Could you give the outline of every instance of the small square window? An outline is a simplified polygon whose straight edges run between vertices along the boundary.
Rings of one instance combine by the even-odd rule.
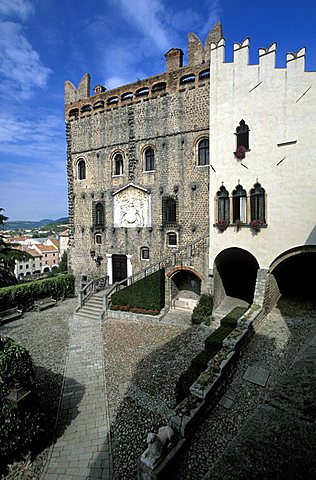
[[[141,259],[144,260],[149,260],[149,249],[147,247],[143,247],[142,249],[141,247]]]
[[[168,246],[176,246],[177,244],[177,235],[174,233],[168,233]]]
[[[98,244],[102,244],[102,236],[99,234],[98,233],[95,237],[95,243]]]

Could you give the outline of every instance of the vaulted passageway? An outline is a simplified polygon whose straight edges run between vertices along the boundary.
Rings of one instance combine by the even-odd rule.
[[[226,296],[234,297],[252,303],[255,289],[257,273],[259,265],[254,256],[245,250],[234,247],[222,251],[216,258],[214,264],[214,292],[217,298],[215,302],[217,305]]]
[[[275,278],[278,285],[279,290],[282,295],[287,296],[301,298],[308,298],[315,299],[316,297],[315,283],[314,279],[316,274],[316,248],[314,252],[309,248],[307,249],[301,248],[296,251],[287,252],[275,262],[269,269]]]

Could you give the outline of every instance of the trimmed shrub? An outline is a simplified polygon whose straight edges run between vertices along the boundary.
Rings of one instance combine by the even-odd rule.
[[[235,328],[237,325],[237,321],[247,310],[247,308],[243,307],[235,307],[231,312],[221,319],[221,325],[227,327]]]
[[[165,305],[165,273],[164,269],[160,269],[152,274],[125,288],[113,294],[111,298],[112,306],[129,306],[128,310],[132,308],[138,308],[143,310],[160,311]]]
[[[222,343],[223,341],[233,329],[232,327],[225,327],[221,325],[221,326],[217,329],[205,339],[205,348],[208,350],[214,350],[222,348]]]
[[[205,349],[195,356],[191,361],[190,367],[180,376],[175,389],[176,397],[178,403],[182,401],[190,392],[190,386],[196,381],[199,376],[206,368],[208,363],[223,347],[223,341],[237,325],[237,321],[247,309],[242,307],[235,307],[231,312],[222,319],[221,320],[221,326],[208,336],[205,340]],[[201,310],[211,303],[209,298],[203,298]],[[203,318],[203,314],[198,318]],[[205,295],[205,297],[210,297],[209,295]]]
[[[26,310],[32,308],[35,300],[51,296],[57,300],[62,298],[73,297],[74,295],[75,283],[75,279],[73,275],[68,274],[66,275],[60,275],[14,286],[1,288],[0,291],[0,301],[1,309],[5,310],[17,306],[22,310]]]
[[[212,314],[213,304],[213,297],[209,294],[202,294],[197,305],[196,306],[193,311],[191,319],[193,324],[198,324],[205,323],[209,324],[211,315]]]

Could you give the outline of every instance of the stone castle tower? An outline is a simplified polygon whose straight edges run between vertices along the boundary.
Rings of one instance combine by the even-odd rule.
[[[188,65],[183,66],[183,50],[173,48],[166,53],[166,72],[109,91],[99,84],[90,95],[90,76],[85,74],[77,89],[68,80],[65,84],[65,114],[66,122],[70,233],[69,266],[78,279],[82,274],[91,277],[109,276],[110,284],[118,281],[157,261],[181,247],[209,234],[209,137],[210,49],[212,43],[218,43],[222,37],[221,24],[216,24],[209,33],[204,46],[194,33],[188,35]],[[178,282],[183,285],[194,277],[199,281],[198,290],[205,289],[208,275],[208,259],[206,250],[196,260],[194,268],[186,269],[175,266],[174,271],[180,272]]]

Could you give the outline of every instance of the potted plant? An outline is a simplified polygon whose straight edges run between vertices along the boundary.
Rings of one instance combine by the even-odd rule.
[[[229,224],[229,221],[225,219],[224,219],[217,221],[217,228],[222,232],[226,230]]]
[[[234,153],[235,157],[241,160],[241,159],[245,158],[246,149],[243,145],[239,145],[236,149],[236,151]]]
[[[237,233],[239,231],[243,223],[241,220],[237,219],[235,221]]]
[[[258,232],[260,231],[262,225],[260,220],[252,220],[250,223],[251,228],[255,231]]]

